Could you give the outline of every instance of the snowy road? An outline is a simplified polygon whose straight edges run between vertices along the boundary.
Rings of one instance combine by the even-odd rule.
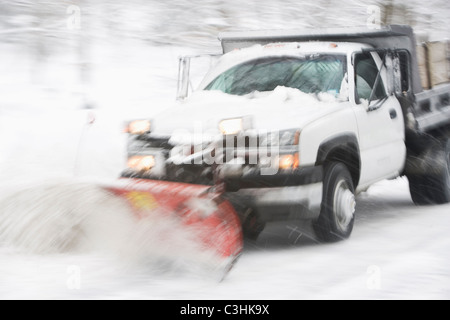
[[[33,255],[18,253],[10,249],[0,249],[0,298],[91,299],[315,299],[339,299],[343,298],[380,299],[412,298],[417,299],[450,299],[450,259],[448,255],[450,247],[450,206],[414,207],[410,199],[406,180],[400,179],[395,181],[386,181],[373,186],[368,193],[359,196],[358,218],[352,238],[346,242],[329,245],[319,245],[309,238],[310,231],[306,225],[281,224],[268,227],[257,243],[248,244],[242,257],[226,279],[221,284],[205,273],[191,268],[190,272],[181,272],[178,268],[155,264],[119,261],[116,256],[103,253],[71,253],[55,255]]]

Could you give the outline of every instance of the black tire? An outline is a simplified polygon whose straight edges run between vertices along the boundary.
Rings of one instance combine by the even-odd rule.
[[[429,190],[427,187],[429,183],[426,176],[416,175],[412,175],[408,177],[409,183],[409,188],[411,197],[414,203],[419,206],[423,205],[427,205],[434,204],[432,198],[429,194]]]
[[[432,182],[432,191],[433,197],[435,204],[444,204],[450,202],[450,140],[447,140],[446,144],[442,146],[442,150],[439,153],[441,161],[442,168],[441,169],[441,174],[436,177]]]
[[[349,238],[352,232],[354,223],[356,203],[355,198],[355,194],[353,182],[350,172],[345,165],[339,162],[333,162],[325,166],[325,173],[323,185],[323,197],[321,211],[318,220],[313,223],[314,230],[319,241],[326,242],[337,242]]]
[[[431,163],[430,173],[419,175],[408,175],[410,192],[413,202],[417,205],[445,204],[450,202],[450,139],[445,144],[441,144],[433,147],[429,154],[431,155],[424,161]]]
[[[242,224],[244,239],[252,241],[256,241],[261,233],[264,231],[265,227],[265,223],[259,219],[258,215],[251,209],[249,209],[244,216],[245,217]]]

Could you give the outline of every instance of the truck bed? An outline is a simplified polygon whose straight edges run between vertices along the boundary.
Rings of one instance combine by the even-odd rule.
[[[416,118],[418,125],[420,131],[428,132],[432,130],[450,125],[450,84],[443,84],[435,87],[435,88],[416,94]]]

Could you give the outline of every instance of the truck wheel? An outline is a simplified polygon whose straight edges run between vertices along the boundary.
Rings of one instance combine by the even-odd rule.
[[[440,153],[443,161],[441,162],[442,166],[442,170],[440,175],[433,181],[434,185],[433,192],[434,196],[434,200],[436,204],[444,204],[450,202],[450,140],[448,140]]]
[[[325,167],[322,207],[318,220],[313,223],[313,227],[319,240],[323,242],[337,242],[349,238],[353,228],[356,204],[354,188],[352,178],[350,172],[344,164],[337,162],[333,162]]]
[[[246,213],[244,214],[243,219],[242,226],[244,237],[245,239],[253,241],[256,241],[265,228],[265,224],[252,209],[248,209]]]
[[[431,153],[431,157],[428,162],[432,161],[433,167],[433,171],[428,174],[416,175],[408,176],[410,192],[413,202],[417,205],[444,204],[450,202],[450,140],[443,146],[434,147]]]
[[[427,177],[422,176],[418,175],[408,176],[410,194],[414,204],[419,205],[426,205],[433,204],[433,201],[431,195],[429,195],[427,185],[429,184],[427,181]]]

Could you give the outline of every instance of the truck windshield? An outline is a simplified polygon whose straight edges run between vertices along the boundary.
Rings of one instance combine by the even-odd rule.
[[[346,60],[344,55],[340,56],[332,55],[316,55],[308,57],[273,57],[260,59],[249,61],[233,67],[220,75],[207,86],[204,90],[219,90],[232,95],[245,95],[255,91],[263,92],[266,91],[273,91],[276,87],[281,86],[298,89],[306,93],[315,93],[326,92],[338,95],[346,70]]]

